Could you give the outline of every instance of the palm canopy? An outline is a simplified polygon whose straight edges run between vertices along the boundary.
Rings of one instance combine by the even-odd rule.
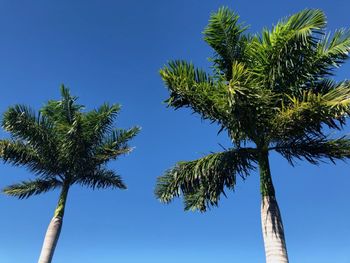
[[[6,194],[26,199],[32,195],[40,194],[53,189],[76,184],[94,188],[104,188],[109,187],[123,189],[127,188],[120,176],[106,166],[107,162],[131,151],[128,143],[139,131],[138,126],[127,130],[113,128],[114,121],[120,109],[118,104],[109,105],[105,104],[95,110],[84,112],[83,106],[76,103],[77,97],[71,96],[68,88],[61,86],[61,100],[50,100],[37,114],[27,106],[19,105],[10,108],[5,112],[2,123],[4,129],[11,134],[11,138],[0,141],[1,158],[6,162],[18,166],[24,166],[37,175],[36,179],[9,186],[3,190]]]
[[[212,14],[208,25],[203,32],[205,40],[214,51],[214,56],[211,58],[213,73],[209,74],[190,63],[178,60],[169,62],[160,72],[162,78],[170,92],[170,96],[167,100],[168,106],[176,108],[189,107],[203,118],[219,124],[222,132],[226,130],[233,144],[233,148],[220,153],[215,153],[191,162],[180,162],[158,179],[156,194],[159,199],[169,203],[173,198],[183,194],[185,202],[185,209],[197,209],[204,211],[212,205],[217,205],[221,194],[225,194],[225,188],[234,189],[237,174],[245,178],[260,160],[262,151],[276,150],[291,163],[296,159],[305,159],[315,165],[324,159],[336,160],[350,158],[350,140],[346,137],[336,138],[326,133],[331,129],[341,130],[350,111],[350,82],[346,81],[335,82],[332,78],[335,70],[347,59],[350,48],[350,31],[344,29],[338,30],[333,34],[325,33],[326,17],[321,10],[307,9],[282,20],[270,30],[264,29],[260,35],[251,35],[246,33],[247,27],[238,22],[239,17],[227,8],[220,8],[217,12]],[[252,148],[244,147],[253,144]]]

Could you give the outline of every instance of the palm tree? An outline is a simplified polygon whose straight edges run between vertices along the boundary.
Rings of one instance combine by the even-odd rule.
[[[47,230],[39,260],[39,263],[47,263],[51,262],[61,229],[67,197],[70,187],[74,184],[95,188],[110,188],[127,189],[120,176],[106,166],[107,162],[131,151],[127,143],[131,139],[139,132],[139,127],[134,127],[127,130],[114,128],[113,123],[120,109],[118,104],[109,105],[105,104],[95,110],[88,112],[82,112],[83,106],[76,104],[76,97],[71,96],[68,88],[61,86],[61,101],[50,100],[41,110],[37,116],[31,108],[21,105],[12,106],[5,112],[2,125],[11,135],[11,139],[1,140],[1,156],[5,162],[18,166],[24,166],[36,175],[36,179],[9,186],[4,189],[4,193],[21,199],[40,194],[58,188],[61,192],[55,212]]]
[[[296,160],[304,159],[313,164],[328,160],[332,161],[350,158],[350,138],[329,136],[330,129],[341,130],[350,111],[350,82],[344,81],[336,82],[331,79],[334,71],[347,59],[350,48],[350,33],[345,30],[337,30],[332,36],[325,33],[326,18],[322,10],[304,10],[282,20],[270,30],[264,29],[261,35],[251,35],[245,32],[247,28],[238,22],[238,15],[226,8],[220,8],[217,12],[212,14],[208,25],[204,31],[204,39],[214,51],[214,55],[210,60],[213,64],[213,74],[209,74],[190,63],[178,60],[169,62],[160,72],[162,78],[170,93],[167,104],[175,109],[189,107],[203,118],[219,124],[221,131],[226,131],[233,144],[232,148],[222,152],[210,154],[197,160],[178,163],[158,179],[155,194],[163,202],[168,203],[175,197],[184,196],[185,209],[205,211],[211,206],[218,206],[221,194],[225,196],[225,189],[233,190],[238,176],[246,178],[257,165],[260,171],[261,197],[261,222],[267,263],[287,263],[288,259],[282,220],[275,193],[270,170],[269,151],[277,151],[293,165]]]

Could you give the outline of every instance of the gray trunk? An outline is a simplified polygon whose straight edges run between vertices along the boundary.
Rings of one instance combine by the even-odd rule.
[[[283,226],[281,217],[278,205],[275,197],[267,196],[262,196],[261,213],[261,219],[263,236],[265,248],[266,259],[266,263],[288,263],[288,257],[287,253]]]
[[[38,263],[51,263],[55,248],[61,231],[62,225],[62,217],[58,216],[54,216],[51,221],[47,230],[42,248],[40,256]]]

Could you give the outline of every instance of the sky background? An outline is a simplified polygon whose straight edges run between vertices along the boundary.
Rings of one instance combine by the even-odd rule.
[[[0,0],[0,85],[1,91],[0,112],[17,103],[24,103],[38,110],[48,99],[59,99],[59,87],[63,82],[89,111],[105,102],[122,104],[122,111],[116,123],[122,129],[139,124],[143,131],[130,143],[137,148],[131,154],[114,162],[109,165],[122,175],[129,189],[125,191],[111,190],[94,191],[76,186],[70,190],[62,231],[53,262],[58,263],[176,263],[217,263],[260,263],[265,261],[260,221],[259,177],[255,172],[245,181],[239,181],[235,192],[223,199],[219,206],[204,214],[196,212],[184,212],[181,200],[176,200],[169,205],[160,204],[153,195],[156,178],[178,161],[196,159],[212,151],[221,151],[220,144],[230,148],[230,144],[224,133],[217,137],[218,126],[202,120],[188,110],[172,111],[162,102],[168,94],[158,74],[160,68],[170,59],[187,59],[206,69],[209,65],[207,58],[213,53],[204,42],[201,33],[207,24],[210,13],[225,5],[236,11],[250,27],[250,32],[260,32],[263,27],[270,27],[281,18],[306,8],[322,8],[328,16],[328,30],[349,26],[350,1],[346,0],[322,1],[241,0],[233,1],[205,1],[201,0],[153,1],[32,1]],[[271,169],[284,224],[290,262],[307,263],[350,263],[350,165],[341,162],[336,165],[326,164],[316,167],[300,161],[294,168],[276,154],[271,154]],[[44,236],[58,199],[58,190],[25,200],[0,195],[0,263],[26,263],[37,262]],[[0,187],[34,177],[24,169],[0,164]],[[350,62],[338,71],[337,79],[350,78]],[[1,137],[9,136],[1,131]]]

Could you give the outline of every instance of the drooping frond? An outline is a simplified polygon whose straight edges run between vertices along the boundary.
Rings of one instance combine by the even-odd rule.
[[[1,159],[3,159],[5,163],[10,163],[16,166],[23,166],[27,168],[36,174],[43,176],[43,177],[56,175],[61,173],[62,171],[58,165],[57,162],[53,162],[54,157],[48,155],[46,159],[40,154],[30,144],[19,141],[4,140],[0,140],[0,155]]]
[[[28,181],[17,184],[12,185],[7,187],[3,189],[3,192],[8,195],[14,196],[20,199],[24,199],[29,197],[33,195],[37,195],[54,189],[58,187],[61,187],[62,183],[62,182],[53,178],[52,179],[46,180],[41,180],[39,179],[31,181]]]
[[[236,61],[240,62],[240,61],[244,60],[244,53],[248,38],[242,34],[248,28],[238,23],[239,16],[226,7],[222,7],[216,12],[212,14],[208,25],[203,32],[205,41],[214,49],[215,53],[213,60],[214,64],[220,71],[226,75],[226,79],[230,80],[232,76],[232,64]]]
[[[97,188],[97,189],[102,188],[114,188],[125,189],[127,188],[125,184],[123,182],[120,176],[116,174],[115,173],[114,171],[105,169],[99,169],[92,172],[78,178],[77,178],[75,182],[81,184],[81,185],[90,187],[94,189]]]
[[[304,137],[293,139],[281,141],[276,144],[274,148],[277,151],[293,165],[294,165],[296,159],[300,160],[304,159],[313,164],[318,164],[320,161],[328,159],[334,163],[335,160],[344,160],[350,158],[350,138],[346,137],[336,138],[338,139],[331,139],[326,137],[312,136],[314,137],[307,136],[309,137],[304,136]]]
[[[191,192],[185,193],[183,195],[184,210],[187,211],[189,210],[194,211],[206,212],[211,206],[218,206],[218,203],[220,199],[220,194],[216,195],[211,195],[211,198],[208,198],[207,192],[208,184],[202,183],[202,184],[198,186],[195,190]],[[223,194],[225,195],[224,191]]]
[[[162,176],[158,178],[155,194],[162,202],[170,202],[174,197],[178,197],[182,194],[188,197],[196,195],[200,195],[203,201],[192,206],[186,205],[186,209],[199,208],[202,212],[210,205],[217,205],[221,194],[224,194],[225,188],[234,189],[237,174],[245,179],[249,174],[249,170],[253,169],[253,164],[256,160],[255,152],[251,149],[237,149],[224,152],[211,154],[198,160],[187,162],[179,162],[175,167],[168,171]]]

